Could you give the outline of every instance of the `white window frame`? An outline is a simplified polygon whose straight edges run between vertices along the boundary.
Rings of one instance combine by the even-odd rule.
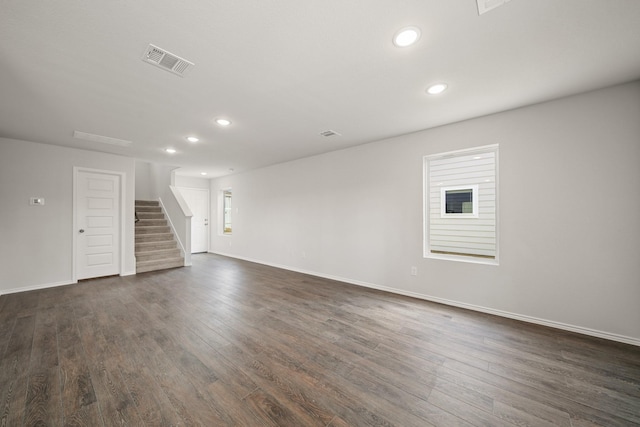
[[[478,201],[479,197],[478,189],[478,185],[463,185],[463,186],[441,187],[441,218],[478,218],[479,214],[479,203]],[[446,213],[446,193],[450,191],[455,191],[458,190],[472,190],[472,213]]]
[[[222,190],[221,191],[221,220],[220,224],[221,228],[221,234],[228,236],[233,234],[233,230],[232,211],[232,205],[227,208],[226,203],[227,193],[230,194],[231,202],[233,199],[233,192],[231,188],[227,188]],[[230,219],[229,224],[230,226],[229,231],[226,231],[227,220],[227,210],[229,211],[229,215]]]
[[[499,144],[493,144],[466,149],[423,156],[423,257],[425,258],[499,266],[499,199],[498,195],[499,189]],[[493,151],[495,158],[495,200],[494,204],[495,212],[495,229],[494,233],[495,243],[495,256],[491,258],[466,254],[460,254],[432,252],[430,245],[430,230],[433,217],[431,212],[430,199],[432,190],[440,185],[439,183],[430,183],[430,161],[455,156],[465,156],[485,153]],[[478,219],[482,219],[480,204],[480,185],[477,191],[473,193],[474,213],[478,213]],[[458,218],[463,219],[463,215],[471,214],[448,214],[444,213],[444,218],[454,221]],[[463,189],[468,189],[477,184],[466,184],[468,185],[445,186],[446,190],[450,190],[456,187]],[[446,193],[441,192],[440,203]],[[471,220],[475,217],[466,216],[466,221]],[[442,209],[437,217],[443,218]],[[474,205],[477,200],[478,206]]]

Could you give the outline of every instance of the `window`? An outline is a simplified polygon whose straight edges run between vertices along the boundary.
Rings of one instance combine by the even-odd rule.
[[[493,264],[497,264],[498,248],[497,232],[498,228],[497,196],[498,146],[492,145],[471,149],[425,156],[424,161],[424,196],[425,208],[424,257]]]
[[[470,186],[442,187],[441,190],[441,200],[440,204],[441,208],[441,218],[452,217],[478,217],[478,185],[472,185]]]
[[[222,226],[223,230],[223,234],[232,234],[232,222],[231,218],[232,208],[232,193],[231,189],[222,191],[223,201],[223,222]]]

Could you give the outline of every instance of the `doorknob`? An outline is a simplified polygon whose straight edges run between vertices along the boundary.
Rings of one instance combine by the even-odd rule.
[[[79,232],[79,233],[83,233],[86,231],[84,229],[80,229]]]

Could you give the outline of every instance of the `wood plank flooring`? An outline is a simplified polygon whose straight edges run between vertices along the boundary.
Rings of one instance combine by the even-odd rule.
[[[76,285],[0,296],[0,426],[171,426],[461,426],[640,426],[640,348],[427,302],[210,254],[193,255],[193,267],[84,281]]]

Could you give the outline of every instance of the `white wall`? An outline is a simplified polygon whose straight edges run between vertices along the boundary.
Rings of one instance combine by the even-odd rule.
[[[135,162],[135,196],[136,200],[156,200],[162,196],[166,197],[170,192],[169,187],[174,184],[176,166],[148,162],[137,160]]]
[[[180,187],[191,188],[210,189],[210,180],[206,178],[191,177],[185,176],[175,175],[175,186]]]
[[[73,166],[122,172],[126,173],[125,202],[125,274],[135,274],[134,243],[134,179],[135,171],[134,160],[120,156],[9,139],[0,138],[0,293],[71,283],[72,279],[72,252],[74,232],[72,228],[73,202]],[[30,206],[29,199],[35,196],[45,198],[45,206]]]
[[[232,186],[234,199],[233,236],[222,236],[212,226],[211,251],[412,295],[624,341],[640,344],[640,190],[640,81],[624,85],[471,120],[353,148],[218,179],[211,181],[212,212],[216,212],[218,191]],[[500,143],[499,178],[499,228],[500,266],[493,266],[423,258],[423,155]],[[418,266],[418,276],[410,276],[410,266]]]
[[[151,164],[147,162],[137,160],[135,163],[135,200],[153,200],[151,186]]]

